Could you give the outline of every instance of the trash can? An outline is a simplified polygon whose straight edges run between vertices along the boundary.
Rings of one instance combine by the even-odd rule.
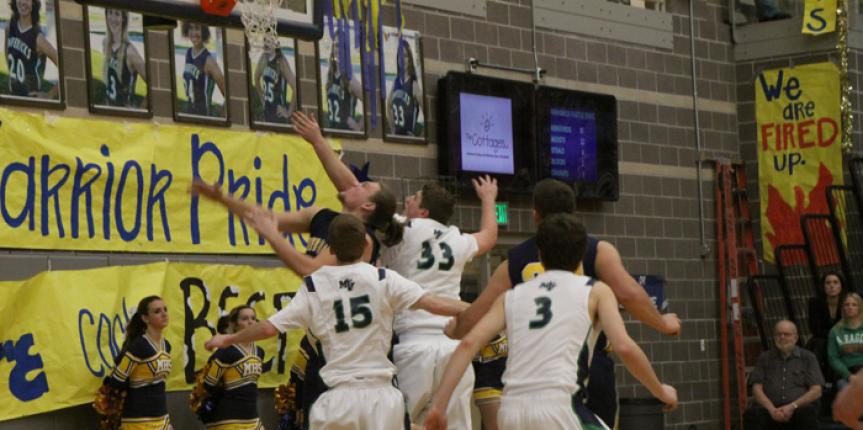
[[[620,399],[619,424],[620,430],[664,430],[664,416],[662,412],[663,404],[657,400],[652,398],[643,398],[639,399]]]

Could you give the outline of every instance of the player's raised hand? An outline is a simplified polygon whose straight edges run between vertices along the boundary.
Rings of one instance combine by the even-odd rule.
[[[227,339],[227,335],[220,334],[215,336],[209,340],[205,344],[205,348],[209,351],[222,348],[229,346]]]
[[[205,182],[199,178],[193,179],[193,181],[189,189],[189,193],[199,195],[207,198],[213,200],[218,201],[222,196],[222,192],[219,186],[212,184],[212,185]]]
[[[316,120],[311,116],[299,111],[295,111],[291,116],[294,127],[298,134],[299,134],[307,141],[313,144],[321,142],[325,142],[319,126]]]
[[[662,386],[662,396],[658,399],[666,405],[662,408],[663,412],[670,412],[676,409],[678,405],[678,401],[677,390],[673,387],[664,383]]]
[[[432,407],[426,415],[424,425],[425,430],[447,430],[447,425],[445,412],[436,406],[432,406]]]
[[[493,201],[496,199],[498,191],[497,180],[487,175],[472,179],[473,186],[479,198],[484,201],[488,199]]]
[[[681,323],[679,318],[677,314],[673,313],[669,313],[661,316],[664,322],[664,329],[662,333],[669,336],[679,336],[681,329]]]
[[[256,231],[263,236],[268,238],[280,234],[278,230],[278,222],[275,214],[261,207],[255,207],[255,208],[248,210],[243,217],[247,224],[248,224]]]

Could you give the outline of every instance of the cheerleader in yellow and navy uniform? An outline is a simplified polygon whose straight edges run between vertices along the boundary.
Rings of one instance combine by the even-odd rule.
[[[107,381],[110,386],[127,390],[123,404],[119,429],[124,430],[173,430],[167,411],[165,388],[166,380],[171,370],[170,344],[164,338],[162,333],[169,323],[168,310],[163,300],[157,296],[150,296],[141,300],[126,329],[126,337],[115,367]]]
[[[199,383],[190,400],[192,407],[196,411],[208,430],[263,430],[263,426],[258,414],[257,400],[258,396],[257,381],[263,370],[264,350],[251,343],[233,345],[216,351],[210,358],[204,372],[203,378],[199,378]],[[220,333],[235,333],[253,325],[257,322],[256,313],[251,307],[243,305],[235,308],[226,316],[220,319],[217,328]],[[196,397],[208,397],[198,402]]]

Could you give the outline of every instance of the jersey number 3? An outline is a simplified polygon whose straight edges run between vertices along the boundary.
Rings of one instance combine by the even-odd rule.
[[[351,314],[350,318],[353,328],[363,328],[369,326],[372,321],[372,312],[369,306],[371,300],[367,294],[362,296],[354,297],[349,299]],[[348,331],[350,327],[345,320],[345,311],[342,299],[334,301],[333,307],[335,312],[337,321],[335,327],[336,332],[340,333]]]
[[[549,297],[541,296],[534,299],[537,306],[536,313],[538,318],[529,321],[529,329],[539,329],[545,327],[550,321],[553,315],[551,309],[551,300]]]

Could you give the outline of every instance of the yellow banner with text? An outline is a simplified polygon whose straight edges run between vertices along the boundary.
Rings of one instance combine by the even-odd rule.
[[[275,210],[294,211],[313,205],[336,209],[340,207],[336,192],[310,145],[297,135],[243,132],[215,128],[56,117],[0,109],[0,243],[9,248],[182,253],[267,253],[271,251],[254,231],[219,205],[187,193],[193,177],[220,184],[225,191]],[[292,244],[303,250],[306,236],[288,235]]]
[[[288,304],[300,285],[300,279],[288,269],[264,269],[245,266],[156,263],[147,265],[109,267],[89,270],[44,272],[25,281],[0,282],[0,421],[92,402],[104,377],[108,376],[123,342],[125,328],[139,301],[150,294],[163,297],[168,309],[170,321],[164,335],[172,347],[173,369],[166,386],[169,391],[190,389],[194,381],[194,371],[203,367],[210,355],[202,346],[212,335],[218,319],[238,305],[251,304],[256,311],[259,319],[263,320]],[[259,381],[260,387],[273,387],[288,381],[290,369],[302,331],[296,330],[259,343],[265,350],[264,372]]]
[[[829,210],[826,194],[828,186],[843,184],[842,164],[839,72],[834,64],[829,62],[763,71],[755,77],[756,115],[761,225],[764,260],[774,262],[774,249],[780,245],[805,243],[800,218],[803,214],[828,214]],[[839,257],[826,255],[820,258],[831,260]],[[786,263],[802,263],[794,260]],[[818,261],[825,264],[830,261]],[[841,220],[845,215],[839,214]]]

